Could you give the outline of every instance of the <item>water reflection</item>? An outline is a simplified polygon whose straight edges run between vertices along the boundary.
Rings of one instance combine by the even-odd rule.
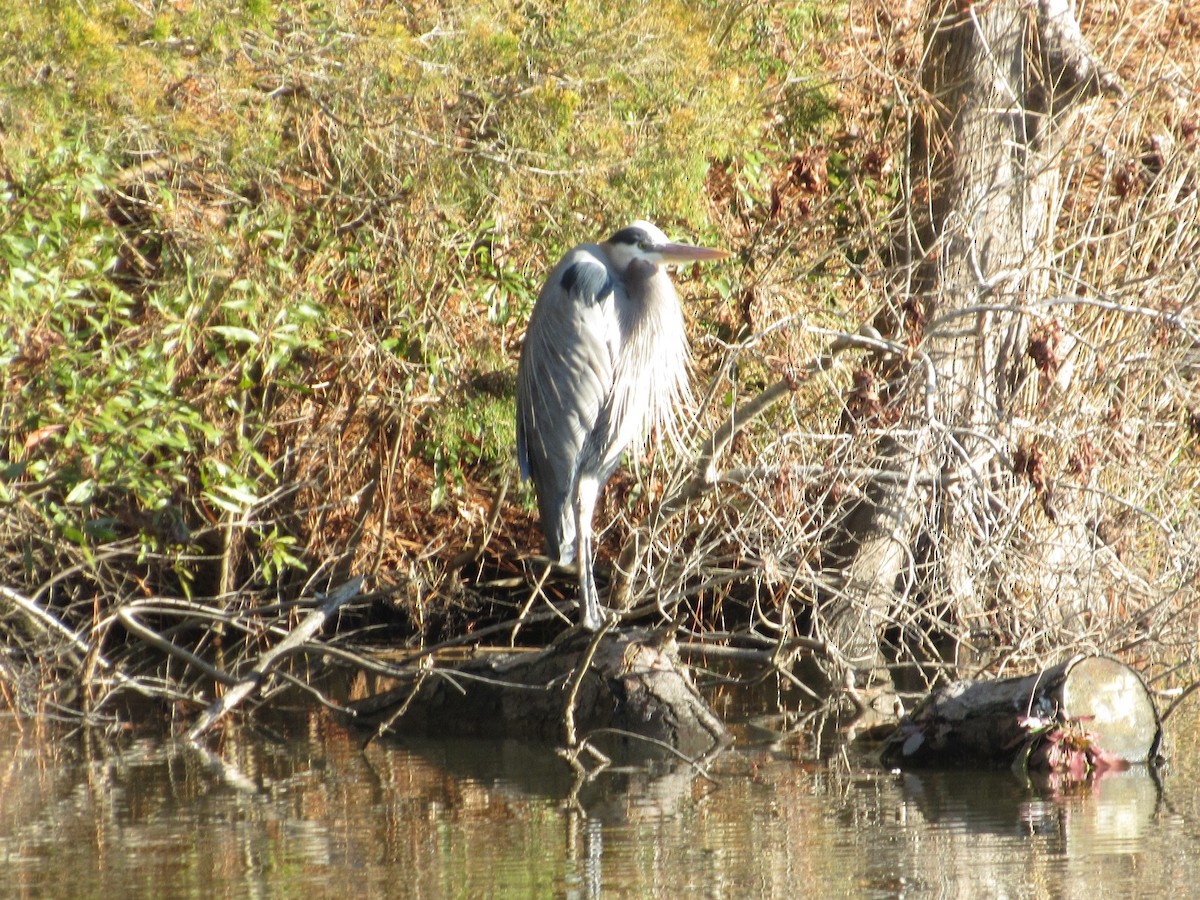
[[[1140,770],[1104,779],[1088,791],[1024,783],[1009,773],[891,773],[848,751],[821,759],[801,740],[730,752],[719,760],[710,779],[685,766],[614,770],[582,783],[554,753],[509,742],[370,743],[311,713],[293,722],[280,742],[244,730],[225,734],[219,751],[207,756],[171,741],[127,740],[120,748],[101,748],[0,722],[0,894],[19,897],[155,896],[604,897],[983,896],[1082,896],[1175,893],[1194,878],[1200,787],[1195,721],[1171,721],[1179,750],[1161,786]]]
[[[1065,792],[1048,781],[1026,782],[1009,772],[904,773],[900,778],[906,810],[933,826],[970,833],[1053,836],[1063,854],[1079,849],[1085,853],[1133,851],[1148,829],[1158,809],[1161,789],[1153,776],[1141,768],[1129,771],[1109,774],[1092,784],[1071,785]]]

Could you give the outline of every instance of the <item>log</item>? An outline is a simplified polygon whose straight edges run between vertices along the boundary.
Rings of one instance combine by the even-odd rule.
[[[649,632],[638,629],[611,630],[598,636],[574,631],[539,653],[491,653],[454,668],[424,670],[409,682],[350,704],[351,723],[405,736],[515,738],[574,748],[584,741],[614,759],[644,758],[674,754],[695,758],[721,750],[732,738],[694,687],[689,672],[668,646]]]
[[[959,681],[936,690],[905,718],[886,743],[881,756],[886,765],[904,768],[1010,765],[1026,771],[1051,771],[1084,778],[1096,772],[1156,762],[1163,730],[1153,699],[1138,672],[1114,659],[1101,656],[1078,656],[1034,675],[991,681]]]

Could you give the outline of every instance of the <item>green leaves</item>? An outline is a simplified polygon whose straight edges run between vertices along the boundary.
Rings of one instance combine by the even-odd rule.
[[[201,265],[183,248],[180,268],[164,270],[153,283],[133,284],[134,296],[113,277],[127,262],[128,237],[113,214],[112,164],[82,144],[57,149],[28,181],[3,185],[3,193],[14,201],[0,229],[0,397],[0,447],[7,462],[5,495],[25,497],[65,540],[87,549],[138,530],[149,548],[167,551],[186,527],[153,533],[159,512],[180,508],[194,527],[223,514],[261,533],[261,571],[274,577],[301,562],[292,549],[297,542],[265,514],[278,481],[278,467],[264,448],[276,431],[272,409],[287,392],[307,392],[301,357],[320,354],[325,310],[316,299],[298,294],[283,252],[288,222],[254,223],[268,253],[252,262],[254,276],[233,280]]]
[[[224,339],[225,342],[235,344],[257,345],[260,340],[259,335],[250,329],[238,326],[225,326],[217,325],[210,327],[209,333]]]

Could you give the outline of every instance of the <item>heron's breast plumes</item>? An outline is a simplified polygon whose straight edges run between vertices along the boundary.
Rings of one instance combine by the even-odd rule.
[[[643,441],[653,429],[675,441],[679,439],[679,419],[690,415],[692,403],[689,379],[690,355],[681,307],[673,287],[665,272],[658,270],[646,280],[641,302],[631,304],[622,313],[623,337],[616,365],[614,407],[619,411],[612,421],[621,431],[613,437],[617,455],[630,443]]]

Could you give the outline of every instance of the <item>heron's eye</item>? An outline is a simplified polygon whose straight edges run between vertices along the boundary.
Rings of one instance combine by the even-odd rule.
[[[639,249],[644,251],[649,249],[649,242],[645,240],[640,240],[637,245]]]

